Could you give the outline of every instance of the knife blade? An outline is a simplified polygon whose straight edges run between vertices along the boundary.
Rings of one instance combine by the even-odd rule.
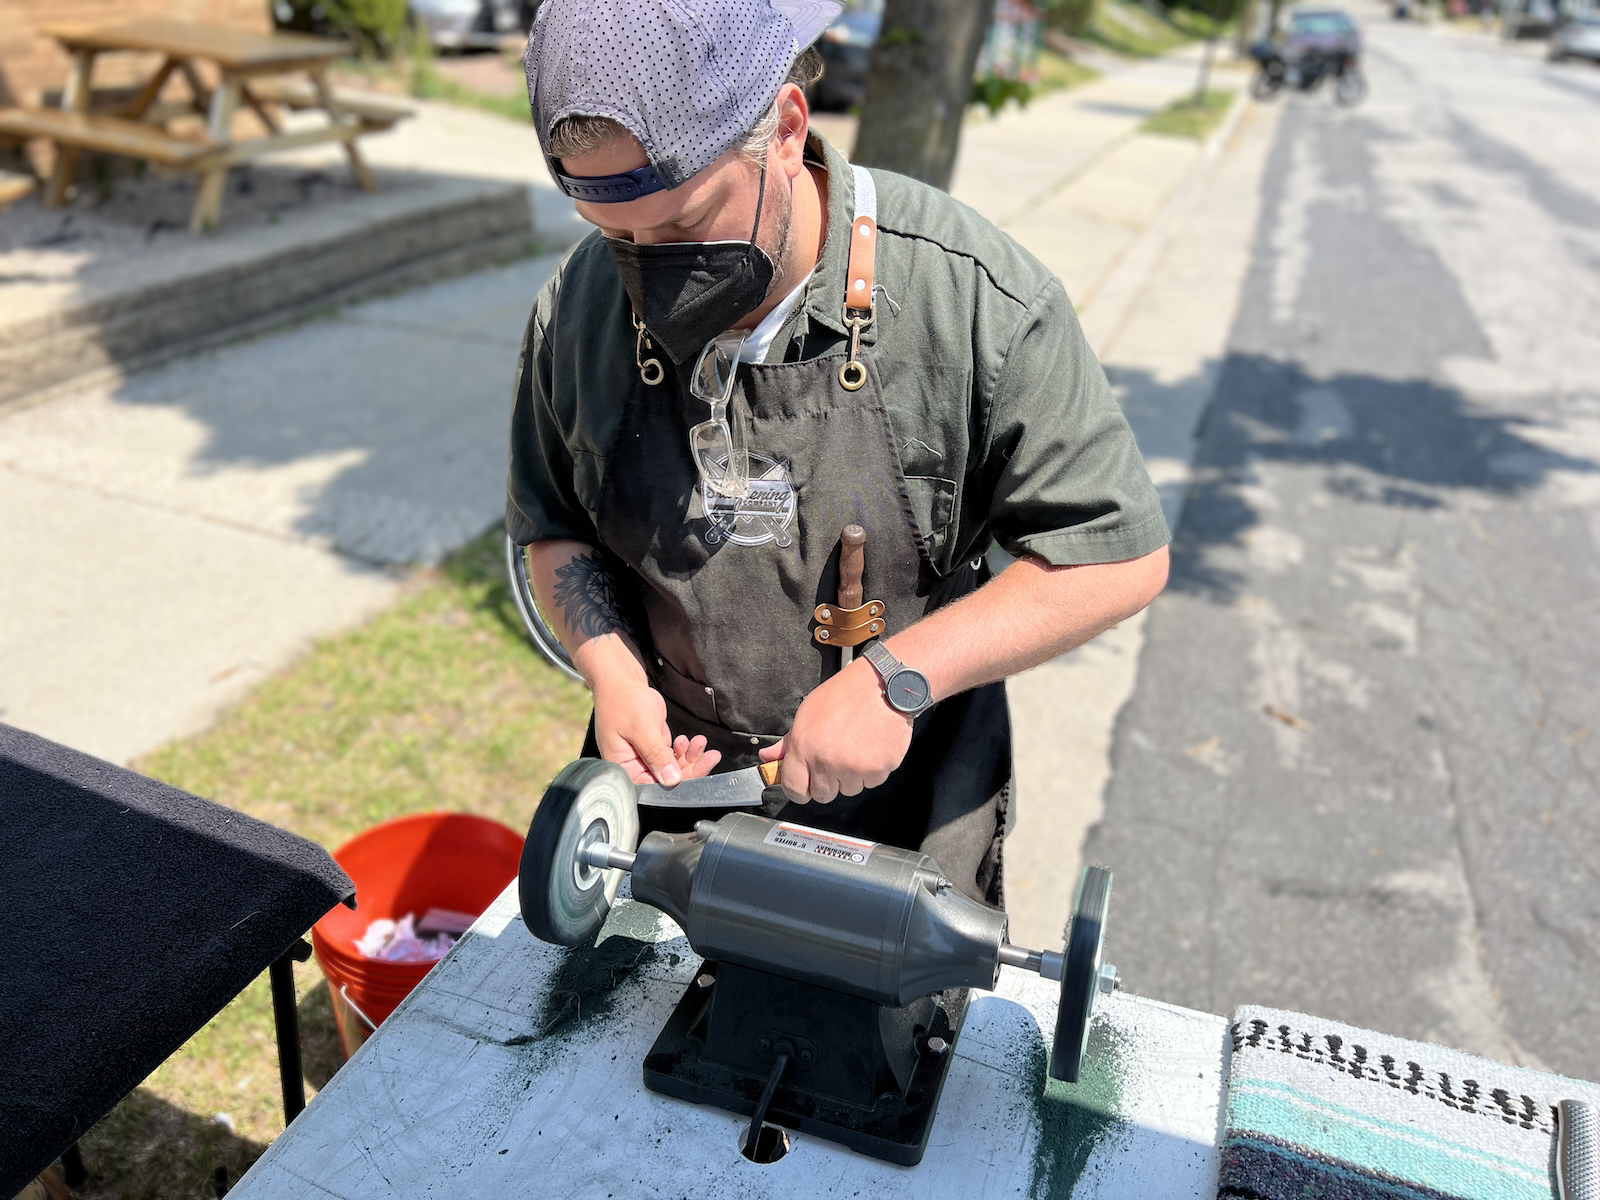
[[[757,807],[762,803],[764,790],[777,784],[780,763],[776,761],[734,771],[686,780],[670,788],[654,783],[636,784],[637,803],[642,806],[677,808]]]

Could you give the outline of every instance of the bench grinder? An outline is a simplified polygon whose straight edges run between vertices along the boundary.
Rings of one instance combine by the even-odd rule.
[[[1006,915],[961,893],[927,855],[735,811],[687,834],[651,833],[640,842],[635,786],[620,765],[580,758],[555,777],[536,812],[524,847],[519,884],[523,920],[535,937],[574,948],[595,938],[628,872],[633,898],[672,917],[704,962],[644,1061],[644,1083],[654,1091],[752,1116],[745,1156],[759,1158],[764,1121],[800,1130],[909,1166],[921,1161],[972,988],[991,989],[1004,963],[1060,981],[1061,995],[1049,1070],[1057,1080],[1077,1081],[1096,997],[1117,987],[1116,969],[1100,962],[1111,875],[1103,866],[1085,868],[1063,953],[1024,949],[1008,942]]]

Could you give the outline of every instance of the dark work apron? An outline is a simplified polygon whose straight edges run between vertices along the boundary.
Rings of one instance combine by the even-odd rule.
[[[856,392],[845,391],[838,374],[847,356],[841,351],[798,363],[740,365],[732,418],[745,421],[753,486],[751,496],[735,503],[703,488],[689,448],[689,426],[705,418],[704,406],[671,382],[648,386],[636,375],[608,458],[598,517],[599,535],[674,735],[701,736],[723,755],[718,772],[754,765],[758,750],[785,735],[805,694],[838,670],[839,649],[814,643],[814,607],[837,602],[839,532],[852,522],[867,530],[863,597],[887,603],[888,637],[978,586],[986,576],[981,559],[941,578],[918,534],[876,367],[864,352],[868,381]],[[1003,684],[990,684],[947,699],[916,719],[907,756],[883,785],[826,804],[773,801],[761,810],[768,816],[930,853],[963,892],[998,906],[1002,901],[1001,846],[1012,771],[1009,717]],[[640,809],[643,830],[682,831],[728,810]],[[583,754],[598,758],[592,721]]]

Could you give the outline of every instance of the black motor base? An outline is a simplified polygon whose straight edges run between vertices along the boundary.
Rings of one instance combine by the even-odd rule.
[[[707,961],[702,966],[644,1060],[644,1082],[652,1091],[746,1115],[753,1114],[780,1052],[791,1055],[765,1120],[842,1144],[873,1157],[908,1166],[921,1162],[970,998],[966,988],[940,992],[899,1009],[817,986],[735,965]]]

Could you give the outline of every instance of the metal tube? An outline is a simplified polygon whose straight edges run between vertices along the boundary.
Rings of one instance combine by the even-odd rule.
[[[1039,973],[1043,956],[1040,951],[1035,951],[1006,942],[1000,948],[998,957],[1001,964]]]
[[[295,988],[293,978],[293,949],[271,964],[269,969],[280,1064],[280,1077],[285,1123],[289,1124],[305,1107],[304,1085]]]
[[[1064,955],[1053,951],[1037,951],[1014,945],[1008,942],[1000,947],[998,958],[1001,964],[1035,972],[1047,979],[1059,981],[1063,973]]]
[[[597,842],[579,848],[576,855],[580,864],[596,869],[617,869],[632,872],[637,855],[617,848],[607,843]]]

